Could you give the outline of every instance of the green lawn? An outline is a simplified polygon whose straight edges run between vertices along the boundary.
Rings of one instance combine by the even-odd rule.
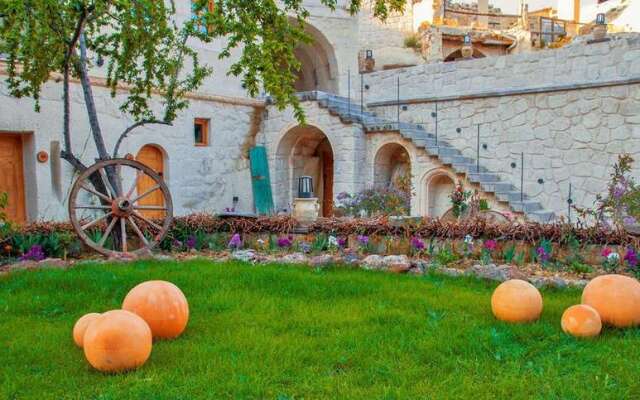
[[[595,341],[578,341],[564,335],[558,325],[564,308],[580,301],[580,291],[544,291],[545,309],[540,323],[516,326],[495,322],[490,310],[490,297],[495,284],[469,279],[453,279],[440,276],[403,276],[343,268],[315,271],[307,267],[246,265],[193,260],[189,262],[140,262],[128,265],[87,264],[69,271],[51,270],[17,273],[0,279],[0,399],[303,399],[445,399],[543,399],[638,398],[640,394],[640,329],[622,331],[608,330]],[[155,343],[150,360],[140,370],[120,375],[105,375],[92,370],[72,341],[71,330],[75,320],[86,312],[118,308],[126,292],[140,281],[166,278],[182,288],[190,302],[191,316],[186,333],[176,341]]]

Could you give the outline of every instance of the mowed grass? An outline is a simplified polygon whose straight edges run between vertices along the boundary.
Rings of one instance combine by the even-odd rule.
[[[343,268],[318,271],[302,266],[256,266],[200,260],[185,262],[139,262],[126,265],[86,264],[67,271],[51,270],[17,273],[0,278],[0,399],[418,399],[628,399],[640,397],[640,330],[607,330],[596,340],[578,341],[561,333],[560,318],[565,308],[580,301],[579,290],[543,291],[545,309],[540,322],[524,325],[509,325],[495,321],[490,310],[490,296],[496,284],[472,279],[428,275],[423,277],[405,276]],[[190,302],[191,316],[186,333],[175,341],[155,342],[151,358],[141,369],[125,374],[107,375],[92,370],[72,341],[71,330],[77,318],[90,311],[100,312],[119,307],[128,289],[148,279],[167,279],[181,287]]]

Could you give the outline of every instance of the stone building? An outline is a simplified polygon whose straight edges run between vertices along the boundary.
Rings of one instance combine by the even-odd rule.
[[[471,60],[427,63],[412,49],[400,47],[407,33],[415,32],[414,16],[420,13],[420,2],[407,2],[406,16],[392,16],[386,25],[374,20],[367,3],[361,15],[350,16],[342,0],[334,13],[316,1],[307,1],[311,14],[306,28],[315,41],[295,50],[302,66],[295,88],[301,92],[308,125],[299,126],[290,108],[280,112],[264,98],[249,98],[238,79],[225,75],[231,60],[217,60],[224,41],[194,45],[203,61],[213,66],[215,72],[197,93],[189,93],[190,106],[181,112],[173,126],[148,126],[126,139],[120,152],[141,160],[161,172],[172,193],[175,213],[221,212],[229,208],[248,213],[255,211],[249,148],[264,145],[268,158],[269,174],[276,211],[289,211],[297,192],[297,178],[312,175],[323,215],[332,215],[334,201],[340,192],[355,193],[370,187],[391,185],[398,176],[410,172],[412,187],[411,214],[438,217],[451,208],[448,197],[456,182],[477,190],[492,208],[544,221],[566,214],[570,184],[574,204],[588,206],[605,187],[611,165],[621,151],[640,157],[640,35],[616,34],[607,42],[590,43],[587,35],[562,48],[478,58]],[[35,113],[32,100],[11,98],[4,82],[0,88],[0,190],[10,194],[9,216],[18,221],[67,219],[66,200],[75,175],[72,168],[59,157],[62,120],[61,83],[54,80],[45,85],[41,98],[42,112]],[[112,98],[103,80],[104,72],[98,68],[92,71],[100,118],[109,148],[131,121],[118,110],[125,92]],[[79,84],[72,87],[73,144],[75,153],[89,165],[95,156]],[[359,56],[368,50],[372,51],[376,62],[403,67],[359,75]],[[190,18],[190,0],[177,1],[179,18]]]

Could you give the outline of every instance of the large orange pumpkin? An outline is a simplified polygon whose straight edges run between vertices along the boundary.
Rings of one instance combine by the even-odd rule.
[[[73,328],[73,338],[76,345],[81,348],[83,347],[83,340],[85,332],[88,326],[102,314],[94,313],[90,313],[85,315],[78,319]]]
[[[150,328],[145,321],[136,314],[123,310],[114,310],[105,313],[98,317],[87,329],[84,336],[84,350],[85,356],[90,364],[99,371],[108,372],[119,372],[137,368],[144,364],[151,354],[152,346],[152,336]]]
[[[538,319],[543,309],[543,301],[540,292],[531,284],[525,281],[515,279],[504,282],[497,287],[492,296],[491,301],[492,311],[496,318],[503,321],[517,323],[530,322]]]
[[[605,275],[594,278],[585,288],[582,295],[582,303],[591,306],[598,312],[603,323],[621,328],[626,327],[635,326],[640,324],[640,283],[635,279],[626,276],[613,274],[611,275]]]
[[[601,331],[602,325],[600,316],[594,308],[588,305],[581,304],[569,307],[563,314],[561,320],[561,325],[564,332],[576,337],[594,337],[599,335]]]
[[[163,281],[149,281],[140,284],[132,289],[127,295],[124,300],[122,308],[135,313],[144,319],[148,324],[151,329],[154,338],[167,339],[178,337],[185,330],[189,316],[189,309],[187,300],[182,291],[175,285],[169,282]]]

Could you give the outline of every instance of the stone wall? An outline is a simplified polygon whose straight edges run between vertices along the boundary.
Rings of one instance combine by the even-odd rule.
[[[165,155],[165,178],[173,196],[174,210],[177,215],[200,211],[219,212],[232,205],[232,196],[240,196],[239,211],[253,212],[253,204],[250,172],[243,148],[243,143],[251,128],[255,108],[239,100],[237,104],[202,99],[191,99],[191,106],[180,113],[173,126],[151,125],[135,131],[121,146],[120,156],[130,153],[135,156],[141,147],[147,144],[159,146]],[[25,138],[24,161],[27,208],[30,220],[63,220],[67,218],[66,201],[75,174],[67,162],[59,159],[59,154],[54,149],[62,143],[62,119],[61,84],[52,82],[46,85],[42,93],[40,114],[35,112],[33,101],[26,99],[15,99],[8,94],[6,85],[3,81],[0,88],[0,131],[20,134]],[[114,101],[106,88],[94,87],[94,93],[107,148],[111,151],[120,133],[133,122],[117,108],[123,99],[120,94]],[[72,85],[72,138],[73,150],[85,164],[91,165],[96,156],[95,146],[91,137],[80,85]],[[194,118],[210,118],[210,145],[205,147],[195,147],[193,129]],[[41,150],[47,151],[51,157],[47,163],[37,163],[34,155]],[[55,166],[58,162],[61,167],[59,173]]]
[[[521,166],[521,153],[525,153],[524,170],[525,193],[559,215],[566,215],[569,187],[571,183],[574,203],[579,206],[591,206],[597,194],[605,190],[611,168],[620,153],[628,152],[640,160],[640,35],[628,35],[608,43],[591,44],[581,43],[568,48],[534,53],[409,68],[401,71],[401,102],[407,109],[401,111],[401,121],[423,123],[431,133],[435,131],[434,119],[430,116],[438,103],[438,137],[452,144],[467,156],[476,158],[478,125],[480,125],[480,164],[501,175],[505,179],[520,188]],[[392,98],[397,74],[382,72],[366,76],[371,89],[366,95],[369,102]],[[397,109],[395,102],[378,102],[369,104],[374,111],[395,120]],[[640,174],[640,162],[634,171]]]

